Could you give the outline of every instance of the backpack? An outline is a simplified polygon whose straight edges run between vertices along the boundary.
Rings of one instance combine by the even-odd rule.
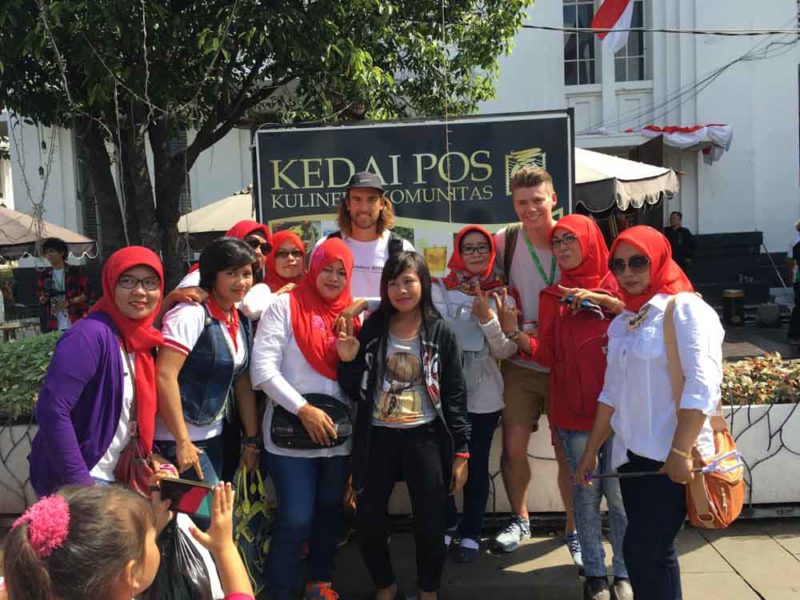
[[[390,231],[390,235],[387,250],[390,257],[404,250],[403,249],[404,238]],[[342,232],[339,230],[328,235],[326,239],[335,238],[342,239]]]
[[[521,229],[521,223],[513,223],[515,224],[508,225],[505,231],[505,239],[503,267],[506,282],[510,282],[510,271],[516,247],[517,238]]]

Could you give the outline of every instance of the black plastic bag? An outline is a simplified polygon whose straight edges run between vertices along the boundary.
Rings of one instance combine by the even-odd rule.
[[[213,600],[209,575],[204,560],[185,532],[178,528],[176,520],[173,518],[162,532],[158,540],[158,546],[161,553],[161,562],[153,583],[141,597],[145,600]]]

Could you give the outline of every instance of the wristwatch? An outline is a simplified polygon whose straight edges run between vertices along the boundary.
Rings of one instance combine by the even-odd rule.
[[[512,341],[515,341],[518,336],[522,333],[522,330],[517,326],[514,331],[509,334],[506,334],[506,338]]]
[[[249,446],[253,446],[260,449],[263,445],[263,441],[261,437],[257,436],[251,436],[249,437],[243,437],[241,441],[242,445]]]

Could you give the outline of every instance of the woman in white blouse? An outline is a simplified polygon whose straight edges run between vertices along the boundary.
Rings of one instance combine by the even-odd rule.
[[[266,581],[272,600],[288,600],[299,572],[301,547],[306,540],[309,544],[308,567],[309,580],[304,598],[312,600],[332,600],[338,597],[331,587],[333,560],[337,543],[338,515],[349,467],[351,440],[335,445],[337,433],[330,415],[306,401],[304,394],[323,394],[350,406],[336,381],[336,371],[339,361],[334,326],[342,310],[352,302],[350,287],[353,259],[350,250],[341,239],[331,238],[323,243],[313,255],[308,275],[291,293],[275,296],[262,315],[255,339],[251,367],[251,376],[254,386],[264,391],[270,399],[263,420],[263,434],[267,468],[273,479],[277,491],[278,510],[266,568]],[[297,416],[316,447],[311,449],[286,448],[272,439],[271,428],[276,405]]]
[[[687,277],[672,259],[669,243],[661,233],[647,226],[636,226],[624,231],[611,246],[610,269],[619,282],[626,309],[612,322],[608,332],[608,365],[593,429],[576,472],[578,482],[591,486],[591,475],[597,467],[597,452],[613,429],[615,434],[612,463],[619,472],[660,472],[664,475],[621,478],[620,482],[628,523],[624,544],[624,555],[635,597],[651,600],[673,600],[681,598],[680,570],[673,542],[686,516],[685,484],[693,477],[691,451],[695,446],[704,458],[713,456],[714,445],[708,417],[716,411],[720,398],[723,330],[716,312],[697,295]],[[679,356],[685,379],[679,407],[672,399],[663,330],[664,318],[671,296],[675,296],[672,309]]]

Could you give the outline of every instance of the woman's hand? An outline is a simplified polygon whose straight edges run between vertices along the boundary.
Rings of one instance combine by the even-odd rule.
[[[461,490],[467,481],[468,475],[468,459],[461,457],[455,457],[453,464],[452,471],[451,491],[454,492]]]
[[[164,300],[170,307],[181,303],[198,304],[205,302],[208,297],[208,292],[200,287],[187,287],[183,288],[177,288],[171,291]]]
[[[187,439],[180,442],[176,442],[176,452],[178,472],[182,473],[193,467],[200,481],[204,479],[202,468],[200,464],[200,455],[203,451],[196,447],[191,441]]]
[[[295,289],[296,287],[296,283],[291,282],[286,284],[276,291],[275,294],[278,295],[288,293]]]
[[[338,436],[333,422],[329,415],[320,409],[308,404],[304,404],[298,411],[297,415],[300,419],[304,427],[313,441],[322,446],[329,446]]]
[[[336,346],[339,357],[342,362],[352,362],[356,357],[360,348],[360,342],[353,334],[354,325],[352,320],[349,320],[343,317],[339,317],[335,326],[337,333],[337,337]]]
[[[575,478],[578,483],[583,486],[592,486],[591,475],[597,470],[598,464],[598,457],[596,452],[587,449],[584,452],[579,462],[575,472]]]
[[[518,319],[520,312],[509,300],[507,289],[503,288],[502,297],[495,293],[491,294],[498,308],[498,317],[503,332],[507,335],[513,332],[518,326]]]
[[[241,465],[243,466],[247,473],[251,473],[255,472],[259,465],[260,449],[257,447],[250,444],[245,444],[242,446],[241,459]]]
[[[559,288],[562,293],[562,297],[572,296],[570,307],[574,313],[578,312],[581,308],[581,301],[588,300],[599,306],[608,313],[615,315],[621,313],[624,308],[624,304],[618,299],[608,294],[601,293],[579,288],[568,288],[558,285]]]
[[[473,315],[484,325],[493,319],[496,315],[492,309],[489,302],[489,294],[478,287],[477,286],[475,299],[473,303],[472,310]]]
[[[664,473],[674,482],[680,484],[686,484],[695,478],[692,470],[694,466],[693,459],[681,456],[674,452],[670,452],[665,463],[659,471]]]

